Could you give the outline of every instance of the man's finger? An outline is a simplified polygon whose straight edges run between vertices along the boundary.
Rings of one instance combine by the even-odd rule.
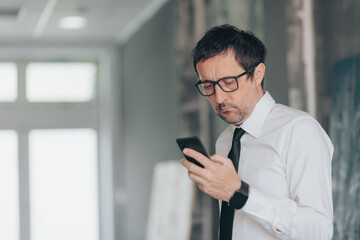
[[[198,175],[201,175],[201,173],[203,169],[204,168],[202,168],[195,164],[189,161],[185,158],[182,158],[180,162],[184,167],[188,169],[188,171],[194,173]]]
[[[224,156],[219,154],[215,154],[211,156],[211,160],[212,160],[222,165],[226,165],[231,163],[232,165],[232,161]]]
[[[193,158],[205,167],[209,166],[209,164],[213,164],[213,162],[208,160],[210,159],[208,158],[199,152],[196,151],[190,148],[185,148],[183,151],[184,154],[188,156]]]
[[[193,181],[194,182],[199,185],[199,184],[203,184],[204,180],[201,176],[199,176],[194,173],[189,171],[188,174],[189,179]]]

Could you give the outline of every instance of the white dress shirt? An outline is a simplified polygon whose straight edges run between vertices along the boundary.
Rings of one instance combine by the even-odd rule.
[[[333,146],[328,136],[316,120],[307,113],[276,103],[267,91],[249,117],[241,126],[246,132],[241,139],[241,150],[238,171],[239,177],[251,186],[249,198],[243,208],[235,211],[233,227],[233,240],[300,239],[313,240],[331,239],[333,232],[333,213],[331,175],[331,162],[333,151]],[[216,152],[225,156],[229,153],[235,126],[231,125],[222,132],[216,143]]]

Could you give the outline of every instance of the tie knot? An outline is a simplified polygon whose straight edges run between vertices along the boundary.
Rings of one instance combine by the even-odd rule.
[[[242,128],[236,128],[234,132],[233,139],[233,141],[240,141],[241,138],[245,132]]]

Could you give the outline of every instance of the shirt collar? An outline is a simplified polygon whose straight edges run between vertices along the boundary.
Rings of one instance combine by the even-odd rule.
[[[257,138],[260,136],[261,130],[264,123],[270,111],[274,105],[275,101],[272,97],[269,92],[266,91],[266,92],[256,105],[253,111],[250,115],[240,126],[243,129],[248,133],[253,136]],[[234,124],[233,126],[234,130],[236,127]]]

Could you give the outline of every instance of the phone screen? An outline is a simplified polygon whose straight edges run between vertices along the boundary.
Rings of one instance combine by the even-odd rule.
[[[208,154],[207,154],[205,149],[203,145],[198,137],[187,137],[185,138],[180,138],[176,139],[176,141],[179,146],[181,150],[181,151],[185,148],[190,148],[201,153],[207,157],[209,158]],[[184,155],[186,159],[195,164],[203,168],[204,166],[194,159],[188,156]]]

